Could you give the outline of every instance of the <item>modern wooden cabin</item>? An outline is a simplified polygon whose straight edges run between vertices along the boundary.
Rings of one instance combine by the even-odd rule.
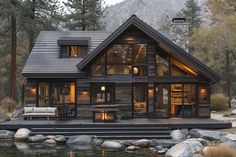
[[[59,116],[65,116],[62,112],[67,112],[66,116],[78,119],[93,119],[94,122],[101,121],[114,121],[118,119],[145,118],[155,119],[172,118],[210,118],[210,86],[220,80],[221,76],[171,41],[167,37],[151,27],[134,15],[113,32],[87,31],[43,31],[39,35],[22,72],[22,75],[27,78],[27,84],[25,88],[25,106],[36,106],[40,107],[57,106],[60,112]]]

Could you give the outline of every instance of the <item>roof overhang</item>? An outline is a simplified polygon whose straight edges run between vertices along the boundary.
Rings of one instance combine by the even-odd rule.
[[[45,78],[66,78],[64,79],[69,78],[67,79],[72,78],[76,78],[74,79],[81,78],[85,78],[86,76],[86,74],[84,73],[22,73],[22,75],[28,79],[40,78],[44,79]]]
[[[85,46],[89,45],[91,38],[89,37],[61,37],[61,38],[57,40],[58,45],[81,45]]]

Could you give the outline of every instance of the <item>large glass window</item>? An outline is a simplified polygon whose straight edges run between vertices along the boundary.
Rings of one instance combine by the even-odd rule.
[[[169,114],[169,85],[167,84],[158,84],[155,88],[155,109],[156,117],[163,117],[163,118],[171,116]]]
[[[107,52],[107,73],[108,75],[119,74],[131,74],[132,55],[132,46],[130,45],[120,44],[122,45],[116,44],[110,48]]]
[[[56,83],[52,83],[52,100],[53,104],[72,104],[72,106],[75,102],[75,83],[73,82],[54,82]]]
[[[145,84],[141,84],[137,85],[134,85],[133,88],[133,95],[134,111],[134,117],[145,117],[147,112],[147,88]]]
[[[195,116],[196,112],[195,103],[195,88],[196,88],[194,84],[171,84],[171,115],[174,117],[190,117]]]
[[[166,53],[158,52],[156,55],[156,72],[157,76],[168,76],[169,74],[169,57]]]
[[[137,63],[143,63],[147,62],[147,48],[146,44],[136,44],[133,46],[134,58],[134,62]]]
[[[91,67],[91,75],[94,76],[104,76],[105,74],[105,61],[104,56],[100,57]]]
[[[32,82],[26,84],[25,101],[26,105],[27,106],[36,106],[36,89],[37,87],[36,83],[33,82],[31,83]]]
[[[171,61],[170,59],[171,65],[171,76],[195,76],[198,74],[195,71],[190,68],[174,58],[171,57]]]
[[[91,100],[92,104],[99,104],[110,103],[114,103],[114,85],[110,84],[92,84],[91,87]]]
[[[107,52],[107,64],[131,64],[132,62],[132,45],[118,44],[116,44],[110,48]]]

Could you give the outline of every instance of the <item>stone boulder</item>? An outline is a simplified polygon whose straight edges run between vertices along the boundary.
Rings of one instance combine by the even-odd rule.
[[[176,141],[177,142],[181,142],[185,140],[186,138],[187,140],[188,134],[188,130],[186,129],[182,129],[184,130],[174,130],[171,132],[171,136],[172,140]]]
[[[105,140],[99,139],[94,139],[93,141],[93,145],[97,146],[101,146],[104,141]]]
[[[28,140],[29,136],[31,132],[29,129],[25,128],[21,128],[19,129],[18,129],[14,137],[15,140]]]
[[[52,145],[56,145],[56,143],[57,143],[54,139],[50,138],[45,140],[45,144]]]
[[[180,143],[175,145],[167,151],[165,155],[167,157],[192,157],[193,155],[193,154],[191,150],[190,146],[185,143]]]
[[[78,136],[72,136],[68,139],[66,143],[69,145],[91,145],[94,137],[93,136],[85,135],[80,135]]]
[[[169,150],[167,148],[163,148],[163,149],[157,151],[158,154],[164,154]]]
[[[224,145],[230,147],[234,149],[236,148],[236,142],[230,140],[220,143],[220,145]]]
[[[133,141],[131,140],[123,140],[119,142],[121,143],[121,144],[127,147],[133,145]]]
[[[224,140],[222,141],[226,141],[230,140],[236,142],[236,135],[234,134],[229,134],[227,135],[222,138]]]
[[[132,146],[128,146],[126,149],[126,151],[135,151],[136,149],[136,147],[131,145]]]
[[[37,135],[29,137],[28,141],[34,143],[40,143],[45,141],[46,139],[47,138],[43,135]]]
[[[224,135],[222,132],[218,131],[206,130],[197,129],[193,129],[189,131],[189,135],[194,138],[201,138],[212,141],[215,140],[221,140]]]
[[[201,143],[202,145],[206,146],[210,144],[211,142],[205,139],[201,138],[190,138],[185,141],[197,141]]]
[[[151,142],[150,140],[144,139],[140,139],[142,140],[138,140],[134,142],[133,141],[133,145],[143,148],[146,148],[150,146]]]
[[[54,139],[56,142],[61,143],[66,143],[66,138],[62,135],[56,135]]]
[[[193,157],[204,157],[200,154],[194,154]]]
[[[154,139],[150,142],[152,143],[150,144],[152,147],[161,146],[165,148],[170,148],[177,143],[172,140],[160,140]]]
[[[46,139],[55,139],[55,136],[53,135],[48,135],[47,134]]]
[[[4,139],[8,140],[9,139],[13,139],[15,134],[15,132],[7,130],[0,130],[0,140],[4,140]]]
[[[123,145],[118,142],[114,141],[106,141],[100,146],[105,149],[116,150],[121,150],[123,147]]]
[[[24,109],[22,108],[20,109],[19,109],[13,112],[13,115],[12,113],[11,118],[16,119],[21,119],[23,116]]]
[[[203,149],[203,145],[198,141],[194,140],[187,140],[180,143],[185,144],[189,146],[192,152],[192,154],[194,154],[198,153]]]
[[[0,123],[5,122],[10,120],[10,117],[7,113],[3,112],[0,111]]]

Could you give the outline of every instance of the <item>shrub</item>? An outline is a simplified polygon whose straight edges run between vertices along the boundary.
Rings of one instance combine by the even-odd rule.
[[[235,156],[236,152],[236,149],[231,148],[225,145],[219,145],[219,146],[210,148],[203,152],[204,156],[205,157],[235,157],[236,155]]]
[[[15,101],[8,97],[6,97],[0,101],[0,111],[9,113],[14,111],[16,109],[17,105],[17,103]]]
[[[228,96],[227,98],[224,94],[220,93],[215,93],[217,94],[212,94],[211,97],[211,104],[212,110],[216,111],[223,110],[227,108],[228,108],[228,104],[227,106],[228,100]]]

